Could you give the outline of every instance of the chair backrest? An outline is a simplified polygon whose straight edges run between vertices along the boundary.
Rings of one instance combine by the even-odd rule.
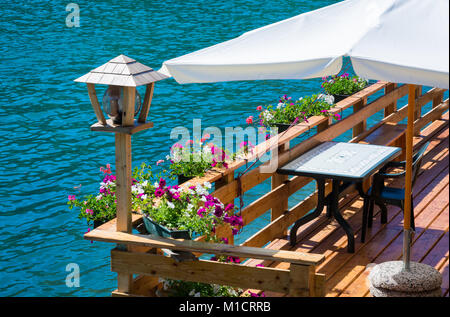
[[[412,186],[414,186],[416,180],[419,172],[424,155],[425,151],[427,148],[429,144],[429,142],[426,143],[426,144],[421,147],[417,153],[413,155],[412,164],[412,173],[413,177],[412,182]]]

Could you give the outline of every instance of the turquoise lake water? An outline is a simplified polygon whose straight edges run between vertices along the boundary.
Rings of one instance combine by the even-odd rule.
[[[117,285],[116,274],[110,272],[110,244],[85,241],[83,235],[87,228],[86,223],[77,218],[77,212],[68,210],[66,203],[68,194],[80,195],[97,192],[100,179],[99,167],[114,162],[114,138],[112,134],[91,132],[89,126],[96,121],[88,98],[86,86],[72,81],[121,53],[158,70],[163,61],[233,38],[247,31],[333,3],[338,1],[172,1],[76,1],[80,8],[80,27],[66,27],[66,6],[70,1],[1,1],[0,46],[2,59],[0,65],[1,97],[0,118],[0,296],[108,296]],[[223,129],[229,126],[246,126],[245,117],[255,114],[255,106],[262,104],[275,103],[280,95],[287,94],[296,98],[320,92],[320,79],[308,80],[260,81],[180,85],[172,79],[157,82],[149,118],[155,124],[154,128],[134,135],[132,140],[134,165],[144,161],[153,164],[168,153],[168,148],[175,141],[170,139],[170,131],[177,126],[192,127],[192,119],[202,119],[202,127],[215,126]],[[80,287],[66,287],[66,267],[71,262],[80,266]],[[241,241],[266,224],[270,218],[266,215],[245,229],[237,241]],[[245,194],[245,202],[250,201],[270,186],[266,182]],[[290,198],[290,205],[295,204],[311,191],[311,186]],[[380,112],[369,120],[369,126],[382,117]],[[279,42],[267,45],[279,45],[289,49],[290,43]],[[350,132],[339,138],[347,141]],[[81,191],[73,188],[81,184]],[[102,97],[103,87],[97,93]]]

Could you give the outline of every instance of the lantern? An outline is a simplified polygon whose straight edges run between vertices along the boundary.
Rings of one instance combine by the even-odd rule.
[[[90,100],[98,121],[98,122],[91,126],[91,130],[98,131],[114,132],[131,134],[152,127],[152,122],[146,122],[152,98],[155,82],[167,78],[167,76],[160,73],[147,66],[140,63],[135,60],[124,55],[120,55],[105,64],[98,67],[75,80],[77,82],[83,82],[87,84]],[[95,84],[100,84],[109,85],[102,98],[101,107],[97,97],[95,88]],[[136,88],[136,86],[146,85],[146,90],[143,102]],[[110,119],[105,119],[104,111]]]

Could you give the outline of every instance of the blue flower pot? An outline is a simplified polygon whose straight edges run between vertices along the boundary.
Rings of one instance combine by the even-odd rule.
[[[152,234],[163,237],[177,239],[182,239],[191,240],[190,232],[187,230],[171,230],[155,222],[146,215],[143,216],[143,220],[146,230],[151,234]]]

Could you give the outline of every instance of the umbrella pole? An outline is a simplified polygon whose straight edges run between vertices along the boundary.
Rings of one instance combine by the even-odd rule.
[[[415,105],[415,97],[416,85],[409,84],[408,107],[408,118],[406,134],[406,157],[405,190],[404,217],[404,226],[403,249],[403,258],[404,270],[410,271],[410,256],[411,234],[411,208],[412,200],[411,202],[412,184],[412,164],[413,142],[414,119]]]

